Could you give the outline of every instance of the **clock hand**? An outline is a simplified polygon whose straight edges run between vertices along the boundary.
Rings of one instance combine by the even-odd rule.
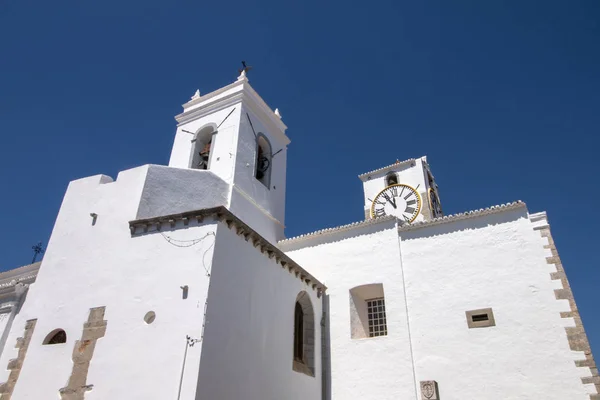
[[[391,198],[387,193],[383,193],[384,198],[396,209],[397,207],[395,201],[395,199]]]

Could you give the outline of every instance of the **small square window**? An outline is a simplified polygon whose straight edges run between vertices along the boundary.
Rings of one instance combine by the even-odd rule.
[[[367,300],[368,317],[369,329],[369,337],[383,336],[387,335],[387,328],[385,316],[385,310],[384,301],[383,297],[378,299],[373,299]]]
[[[466,311],[467,323],[469,328],[475,328],[490,327],[495,326],[495,321],[493,312],[491,307],[484,309],[480,309],[476,310]]]

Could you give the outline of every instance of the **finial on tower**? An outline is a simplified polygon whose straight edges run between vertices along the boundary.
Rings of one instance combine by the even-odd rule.
[[[274,112],[274,113],[277,117],[281,119],[282,117],[278,108],[276,108]]]
[[[196,99],[200,97],[200,93],[199,90],[196,90],[194,94],[191,98],[191,100],[192,100]]]
[[[239,74],[239,75],[237,79],[239,81],[243,80],[247,80],[246,73],[254,67],[250,66],[247,66],[245,61],[240,62],[242,63],[243,68],[238,70]]]

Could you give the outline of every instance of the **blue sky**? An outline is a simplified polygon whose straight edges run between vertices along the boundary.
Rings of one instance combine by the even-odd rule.
[[[31,262],[31,244],[47,241],[69,180],[101,173],[115,177],[118,171],[148,163],[167,164],[175,129],[173,117],[198,87],[204,94],[234,80],[242,58],[253,66],[250,82],[271,106],[280,108],[292,142],[289,148],[287,211],[287,236],[363,219],[360,174],[402,159],[427,155],[438,184],[445,213],[454,213],[522,199],[532,212],[547,210],[555,239],[597,357],[600,350],[598,235],[599,162],[597,154],[600,122],[600,1],[491,2],[485,1],[374,1],[358,3],[307,0],[299,2],[104,1],[100,2],[0,0],[0,178],[2,182],[0,248],[1,271]]]

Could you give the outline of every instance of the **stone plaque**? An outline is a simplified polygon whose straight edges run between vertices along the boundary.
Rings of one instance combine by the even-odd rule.
[[[438,388],[437,383],[436,381],[422,381],[420,382],[421,394],[421,399],[424,400],[439,400]]]

